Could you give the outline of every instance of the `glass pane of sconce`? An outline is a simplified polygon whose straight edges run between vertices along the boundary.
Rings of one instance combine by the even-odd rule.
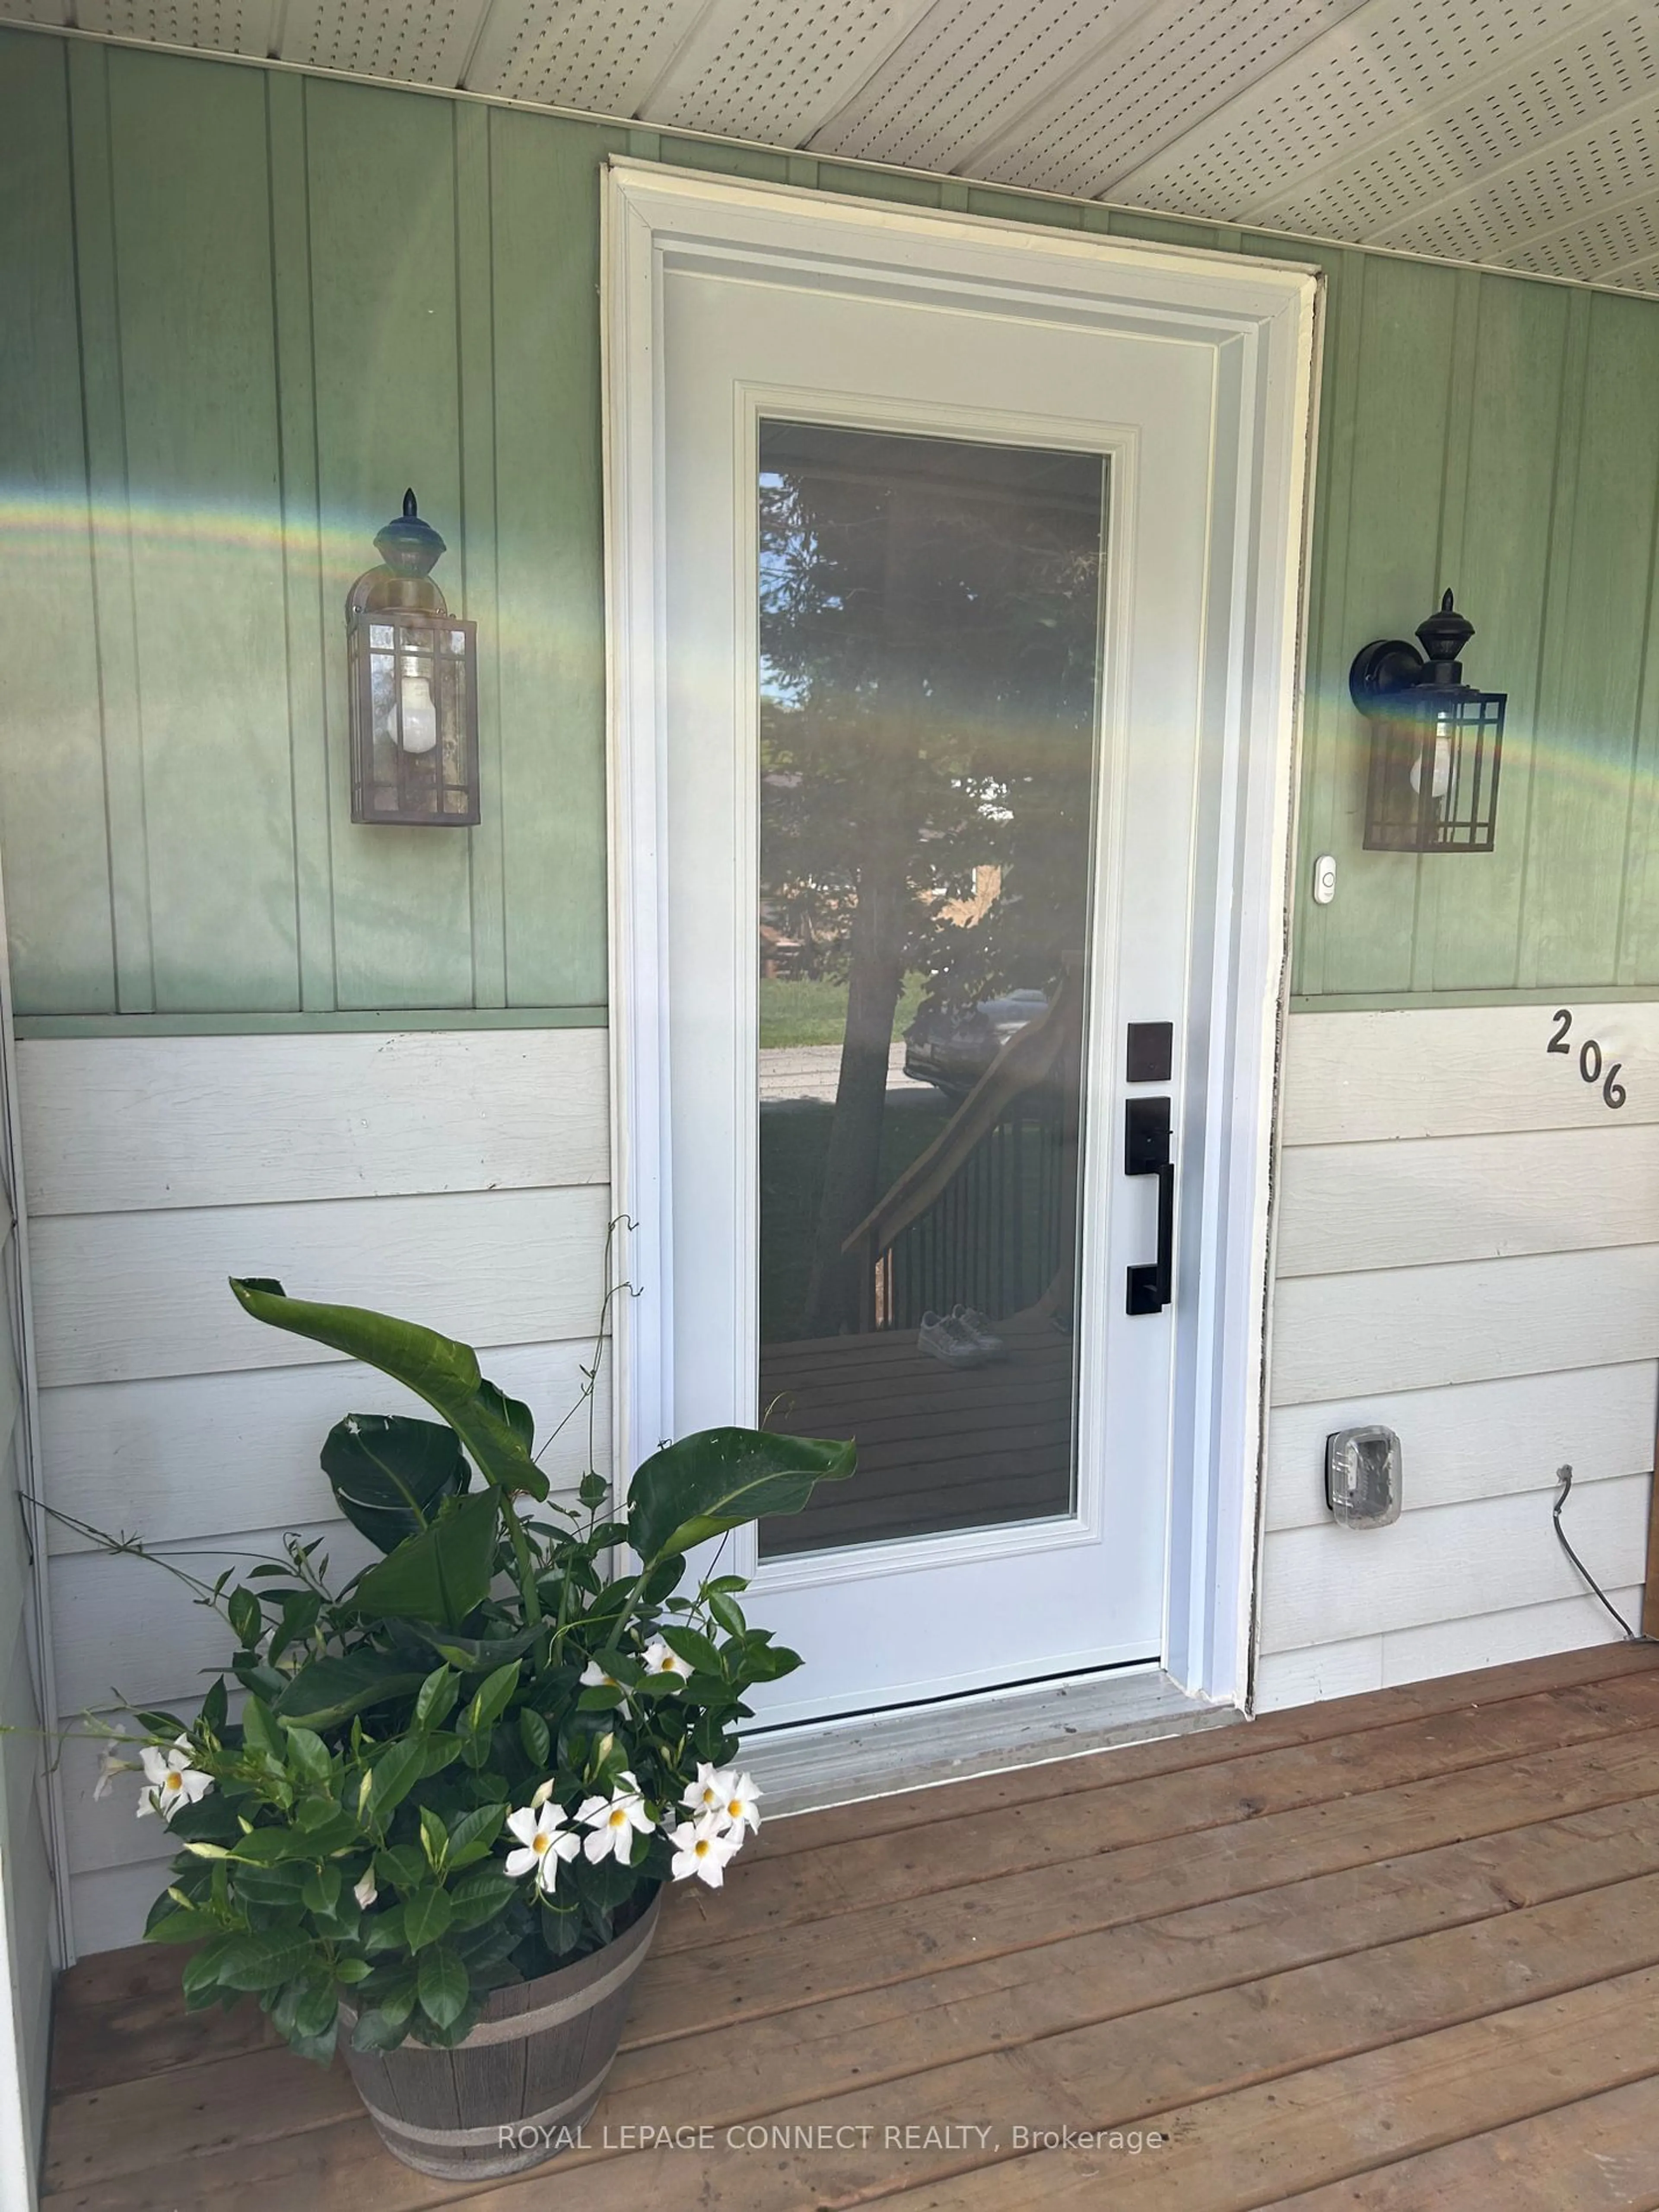
[[[347,600],[347,619],[351,678],[352,815],[355,821],[387,824],[465,826],[480,820],[474,624],[452,617],[428,570],[444,549],[442,540],[416,514],[412,492],[406,494],[403,517],[386,526],[374,541],[386,556],[386,565],[357,579]]]

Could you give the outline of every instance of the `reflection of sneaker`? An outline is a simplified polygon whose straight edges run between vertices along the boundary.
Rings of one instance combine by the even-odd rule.
[[[989,1358],[1006,1356],[1006,1346],[1003,1340],[994,1333],[988,1317],[981,1311],[957,1304],[952,1310],[951,1319],[972,1339],[977,1341]]]
[[[966,1369],[981,1366],[998,1355],[952,1316],[942,1316],[931,1310],[925,1312],[918,1333],[918,1348],[951,1367]]]

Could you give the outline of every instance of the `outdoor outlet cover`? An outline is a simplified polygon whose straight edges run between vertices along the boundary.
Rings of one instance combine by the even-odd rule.
[[[1352,1528],[1373,1528],[1391,1525],[1400,1516],[1401,1487],[1401,1447],[1397,1433],[1383,1426],[1363,1426],[1338,1431],[1327,1437],[1325,1466],[1327,1504],[1338,1524]]]

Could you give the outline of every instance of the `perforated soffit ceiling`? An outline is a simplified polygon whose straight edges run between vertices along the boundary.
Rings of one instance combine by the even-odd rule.
[[[1659,0],[0,0],[0,17],[477,93],[1206,218],[1659,293]]]

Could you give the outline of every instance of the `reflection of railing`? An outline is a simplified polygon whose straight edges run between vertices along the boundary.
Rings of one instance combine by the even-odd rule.
[[[912,1163],[844,1243],[843,1251],[860,1255],[860,1326],[866,1329],[915,1327],[923,1310],[962,1303],[1000,1316],[1028,1306],[1064,1304],[1074,1254],[1082,1000],[1080,977],[1069,969],[1047,1011],[1011,1038],[933,1142]]]

